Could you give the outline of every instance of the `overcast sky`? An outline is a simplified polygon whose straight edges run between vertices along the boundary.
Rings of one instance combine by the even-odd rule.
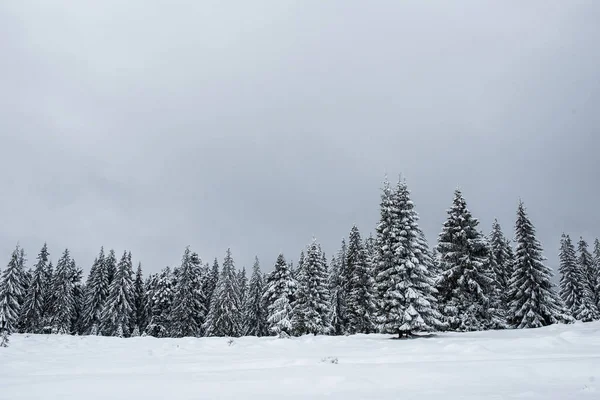
[[[558,242],[563,231],[589,239],[600,236],[600,1],[517,1],[237,1],[44,1],[6,0],[0,1],[0,214],[0,257],[3,267],[17,241],[24,245],[31,263],[45,240],[55,261],[66,246],[86,271],[102,245],[120,252],[129,248],[149,273],[178,263],[187,244],[208,262],[231,246],[237,265],[250,267],[256,253],[269,271],[279,251],[295,260],[314,234],[330,257],[355,222],[365,235],[377,224],[381,182],[386,172],[394,181],[400,172],[406,177],[430,243],[435,241],[458,185],[486,234],[495,216],[511,238],[519,197],[525,202],[551,265],[556,267]]]

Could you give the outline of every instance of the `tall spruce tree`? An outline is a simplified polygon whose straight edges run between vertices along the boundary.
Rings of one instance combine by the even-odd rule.
[[[377,322],[381,332],[409,336],[416,332],[436,330],[441,324],[435,297],[434,278],[432,272],[432,263],[426,243],[423,239],[418,224],[418,215],[414,209],[406,182],[401,180],[393,192],[386,183],[382,199],[381,219],[378,232],[382,246],[380,250],[380,263],[376,277],[377,292],[380,296]]]
[[[104,257],[105,264],[105,268],[107,272],[108,276],[108,282],[109,286],[111,285],[115,276],[117,269],[117,258],[114,250],[112,249],[111,249],[106,257]],[[102,250],[103,252],[103,247]]]
[[[580,313],[585,309],[584,294],[585,288],[582,273],[577,263],[577,259],[575,249],[570,237],[563,233],[561,240],[561,244],[559,256],[560,264],[559,271],[561,275],[560,284],[560,289],[559,294],[567,311],[572,316],[576,319],[580,318]]]
[[[512,261],[509,251],[509,246],[507,246],[507,241],[496,218],[492,225],[492,230],[489,239],[489,243],[491,252],[490,257],[491,264],[497,286],[499,291],[502,295],[501,299],[503,307],[507,309],[507,299],[506,295],[508,292],[509,282],[512,275]]]
[[[4,332],[9,335],[16,331],[21,309],[21,302],[25,294],[25,287],[23,267],[21,256],[21,249],[18,244],[11,256],[10,260],[2,275],[2,280],[0,283],[0,331]]]
[[[346,257],[346,306],[348,318],[348,333],[369,333],[374,332],[375,306],[374,291],[374,278],[369,263],[369,257],[365,244],[362,240],[360,234],[359,229],[354,225],[351,230],[349,237],[349,242]]]
[[[52,261],[49,261],[46,271],[45,276],[44,284],[45,286],[43,312],[43,324],[42,333],[51,333],[52,331],[55,296],[55,294],[53,290],[54,286],[54,267]]]
[[[98,256],[95,260],[91,268],[86,287],[86,292],[83,316],[84,320],[84,324],[86,331],[93,335],[98,335],[100,332],[100,325],[102,312],[109,292],[109,275],[103,247],[102,247]]]
[[[263,297],[263,301],[267,311],[267,320],[268,330],[272,333],[281,337],[288,337],[292,332],[292,297],[295,291],[295,283],[288,265],[283,254],[279,254],[275,264],[275,268],[268,276],[266,287]]]
[[[71,267],[70,269],[73,288],[73,294],[74,304],[73,315],[71,323],[71,333],[76,335],[84,333],[85,329],[83,319],[83,314],[85,299],[85,287],[82,283],[83,273],[82,269],[78,267],[74,259],[71,259]]]
[[[265,286],[262,274],[260,270],[260,264],[257,256],[255,260],[252,273],[248,287],[246,300],[244,305],[243,328],[244,335],[251,336],[257,336],[259,337],[268,335],[267,312],[263,298],[263,294],[265,290]]]
[[[563,312],[563,306],[551,283],[552,272],[544,263],[545,259],[542,254],[542,246],[535,236],[535,229],[526,212],[525,205],[521,201],[518,207],[515,238],[516,244],[516,255],[514,269],[510,284],[510,296],[512,300],[510,305],[509,322],[514,328],[533,328],[540,327],[563,321],[570,320]]]
[[[165,267],[160,273],[150,276],[147,288],[147,302],[149,322],[145,330],[145,334],[159,338],[168,336],[171,326],[171,312],[173,300],[174,286],[175,281],[170,267]]]
[[[337,255],[332,258],[330,271],[329,286],[331,297],[331,316],[332,334],[337,335],[344,334],[349,330],[346,299],[349,290],[348,281],[349,278],[347,264],[347,246],[344,238],[342,240],[342,245]]]
[[[243,310],[245,306],[246,296],[247,296],[248,284],[247,276],[245,267],[243,267],[237,274],[237,282],[238,288],[240,295],[240,304]]]
[[[597,307],[598,301],[596,290],[598,284],[597,279],[597,273],[593,257],[589,251],[587,242],[581,236],[578,245],[578,251],[579,255],[577,260],[580,271],[584,289],[583,292],[583,309],[581,310],[584,315],[579,315],[581,320],[586,322],[600,318],[599,312]]]
[[[207,276],[203,284],[203,291],[205,294],[206,301],[205,306],[206,310],[210,310],[210,304],[212,300],[212,297],[219,279],[220,272],[219,269],[219,264],[217,258],[215,258]]]
[[[240,296],[234,264],[230,249],[228,249],[226,254],[221,272],[211,302],[210,309],[204,327],[206,336],[229,336],[236,337],[241,335],[241,313]]]
[[[295,301],[293,305],[293,323],[295,332],[300,335],[305,334],[325,334],[329,333],[331,329],[330,302],[330,296],[328,284],[327,264],[322,251],[316,239],[313,239],[312,243],[307,247],[304,261],[298,283],[298,288]]]
[[[133,271],[131,253],[125,251],[122,256],[117,266],[115,274],[109,288],[109,293],[102,312],[101,319],[101,330],[104,335],[121,337],[128,336],[132,332],[131,319],[133,307]]]
[[[134,325],[134,332],[138,334],[145,331],[147,324],[146,295],[146,291],[144,282],[141,261],[138,265],[133,286],[133,314],[132,318]]]
[[[74,295],[73,266],[69,250],[65,249],[57,264],[53,277],[53,292],[54,296],[53,307],[52,332],[56,334],[67,334],[71,332],[72,322],[75,316],[76,299]]]
[[[23,327],[25,332],[36,333],[41,333],[44,325],[44,299],[46,298],[48,289],[46,282],[46,273],[48,266],[48,261],[49,255],[46,243],[45,242],[37,257],[37,261],[35,265],[31,281],[26,295],[24,304],[21,311],[21,315],[23,320]]]
[[[598,300],[597,306],[600,311],[600,240],[596,237],[594,244],[594,268],[596,276],[596,282],[595,293]]]
[[[197,254],[191,252],[188,246],[186,247],[182,259],[173,301],[172,314],[172,335],[176,337],[197,337],[201,336],[203,323],[206,315],[206,311],[204,307],[204,295],[202,291],[201,270],[202,264]]]
[[[482,233],[476,229],[479,223],[477,219],[473,217],[460,190],[456,190],[452,206],[448,211],[448,217],[438,238],[438,246],[441,274],[437,282],[437,286],[442,312],[450,329],[458,331],[474,331],[489,328],[502,327],[503,321],[495,308],[496,292],[488,245]]]

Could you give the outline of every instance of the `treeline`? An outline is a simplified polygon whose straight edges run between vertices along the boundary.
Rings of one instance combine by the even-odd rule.
[[[596,239],[592,255],[583,239],[579,240],[577,253],[569,236],[563,235],[560,252],[560,292],[551,283],[552,272],[545,264],[541,246],[522,202],[518,205],[514,242],[508,241],[496,220],[488,236],[481,232],[478,220],[473,217],[461,192],[457,190],[435,247],[430,248],[418,223],[419,219],[405,181],[399,181],[393,188],[386,179],[381,195],[380,216],[375,237],[363,238],[357,227],[352,227],[347,240],[343,240],[339,252],[328,260],[315,238],[301,253],[296,266],[279,254],[271,273],[263,274],[257,258],[248,281],[245,269],[237,269],[229,249],[220,267],[216,258],[212,264],[203,263],[198,254],[186,247],[179,266],[165,269],[144,279],[140,263],[134,272],[131,252],[124,252],[118,260],[114,251],[101,249],[84,283],[82,270],[65,249],[54,267],[45,244],[40,251],[31,270],[27,270],[25,252],[17,245],[0,281],[0,326],[5,346],[11,332],[118,336],[123,337],[150,335],[156,337],[251,336],[322,334],[337,335],[382,332],[404,337],[419,332],[444,331],[470,331],[513,328],[534,328],[560,322],[587,321],[600,319],[600,242]]]

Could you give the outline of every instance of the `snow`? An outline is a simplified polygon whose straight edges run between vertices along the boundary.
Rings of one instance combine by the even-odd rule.
[[[545,399],[600,399],[600,322],[553,326],[536,329],[464,333],[447,333],[411,340],[390,340],[390,335],[359,335],[343,337],[309,336],[288,339],[266,338],[203,338],[161,339],[142,337],[124,339],[109,337],[78,337],[63,335],[11,335],[9,348],[0,349],[0,399],[87,399],[177,399],[378,399]]]

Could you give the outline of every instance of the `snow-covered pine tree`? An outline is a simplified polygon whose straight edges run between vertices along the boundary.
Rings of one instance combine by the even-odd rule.
[[[133,270],[131,257],[131,253],[125,251],[120,260],[117,266],[115,274],[109,288],[109,293],[102,312],[101,319],[101,330],[104,335],[121,337],[128,336],[131,332],[131,318],[133,307]]]
[[[149,322],[144,333],[151,336],[160,338],[167,337],[171,326],[171,311],[173,299],[174,287],[174,279],[170,267],[166,267],[157,275],[153,275],[149,277],[149,281],[147,287],[147,304],[149,316]]]
[[[71,323],[72,330],[71,333],[76,335],[79,334],[83,334],[85,330],[83,319],[83,312],[85,300],[84,296],[85,294],[85,288],[82,282],[83,272],[81,268],[77,267],[75,260],[71,258],[71,267],[70,269],[73,288],[73,294],[74,304],[73,315]]]
[[[21,261],[21,248],[17,245],[11,256],[10,260],[2,275],[2,280],[0,283],[0,328],[7,336],[17,331],[17,326],[21,309],[21,300],[24,296],[24,281],[23,264]]]
[[[205,305],[207,312],[210,308],[212,297],[215,290],[219,277],[220,273],[219,268],[219,264],[217,258],[215,258],[207,276],[203,283],[203,292],[205,295],[206,300]]]
[[[473,331],[486,329],[502,323],[494,308],[494,296],[496,295],[493,274],[489,261],[489,253],[487,243],[482,233],[477,230],[479,221],[471,215],[461,191],[456,189],[452,207],[448,211],[448,217],[438,238],[438,246],[441,274],[437,281],[438,297],[445,320],[451,330],[462,331]]]
[[[293,322],[294,330],[298,335],[309,334],[317,335],[329,333],[331,329],[330,302],[330,296],[328,284],[327,265],[324,259],[324,255],[316,239],[313,239],[312,243],[307,247],[304,261],[298,283],[298,289],[296,293],[296,299],[293,305]]]
[[[238,288],[234,262],[229,248],[226,254],[221,272],[211,301],[211,305],[204,327],[206,336],[228,336],[237,337],[241,335],[241,320],[240,295]]]
[[[134,333],[137,328],[137,334],[132,333],[132,336],[139,336],[141,332],[145,331],[147,325],[146,294],[145,286],[143,278],[142,266],[140,261],[137,268],[133,288],[133,312],[132,319],[134,326]]]
[[[44,301],[43,310],[43,324],[42,333],[48,334],[52,332],[52,328],[54,315],[54,307],[55,295],[53,290],[54,286],[54,278],[53,280],[54,272],[54,267],[52,261],[49,261],[46,271],[44,283],[45,287],[44,296],[43,303]]]
[[[45,242],[38,255],[36,263],[33,270],[32,279],[29,285],[24,304],[21,310],[22,325],[25,332],[32,333],[41,333],[44,323],[44,300],[48,289],[46,283],[46,273],[48,266],[49,253]]]
[[[201,336],[203,323],[205,318],[206,312],[204,308],[204,296],[202,292],[201,271],[202,264],[200,259],[196,254],[191,252],[188,245],[183,254],[173,301],[172,312],[172,321],[171,334],[175,337],[197,337]]]
[[[244,335],[251,336],[257,336],[259,337],[268,335],[267,312],[263,299],[263,295],[265,288],[263,276],[260,270],[260,264],[257,256],[256,258],[248,287],[247,297],[244,306],[243,328]]]
[[[266,287],[263,297],[263,301],[267,311],[267,318],[268,330],[272,333],[281,337],[288,337],[292,332],[292,312],[291,299],[295,290],[295,283],[283,254],[279,254],[275,264],[274,270],[270,273],[267,280]]]
[[[67,334],[71,332],[72,323],[75,313],[75,305],[74,290],[72,264],[69,250],[65,249],[57,264],[53,277],[53,295],[54,293],[53,309],[52,332],[56,334]]]
[[[237,274],[237,282],[238,288],[240,295],[240,301],[241,309],[244,310],[248,287],[248,283],[246,271],[245,267],[243,267]]]
[[[117,258],[114,250],[112,248],[109,252],[108,256],[104,257],[105,263],[105,268],[107,272],[108,276],[108,280],[109,286],[111,285],[117,270]]]
[[[597,279],[597,274],[593,257],[589,251],[587,242],[581,236],[578,245],[578,256],[577,263],[582,276],[583,288],[582,309],[578,315],[582,321],[586,322],[596,320],[600,318],[600,314],[597,306],[598,302],[598,299],[596,295],[596,288],[598,284]]]
[[[489,236],[489,244],[491,252],[490,257],[490,261],[497,287],[501,295],[502,306],[506,310],[508,306],[507,297],[509,283],[512,273],[512,260],[509,253],[509,245],[507,248],[507,241],[496,218],[492,225],[492,230]]]
[[[584,290],[582,273],[577,263],[577,259],[575,249],[570,237],[562,233],[559,257],[560,263],[559,271],[561,275],[560,284],[560,289],[559,294],[569,314],[579,320],[579,313],[583,308]]]
[[[359,230],[355,224],[350,231],[349,240],[346,256],[346,308],[348,319],[347,329],[349,333],[374,333],[375,304],[374,293],[374,278],[369,263],[367,250],[364,243],[361,238]]]
[[[518,207],[515,238],[516,246],[516,253],[514,269],[510,284],[510,298],[512,299],[508,316],[509,323],[516,328],[535,328],[570,320],[563,312],[563,306],[561,300],[555,292],[551,282],[552,272],[544,263],[545,259],[542,254],[542,246],[535,236],[535,229],[528,216],[523,202],[520,202]]]
[[[382,262],[379,267],[376,279],[377,291],[380,295],[377,322],[381,332],[397,334],[401,337],[411,335],[416,332],[437,330],[441,325],[435,297],[434,278],[432,272],[432,264],[427,244],[423,239],[418,223],[418,218],[405,181],[400,180],[395,190],[384,194],[383,200],[389,201],[387,210],[381,210],[382,219],[378,229],[384,247],[380,251]],[[388,212],[390,213],[388,221],[384,218]],[[387,255],[390,250],[394,254]],[[389,195],[389,200],[384,198]],[[390,225],[385,225],[389,221]]]
[[[94,336],[100,334],[100,325],[102,312],[109,292],[109,277],[103,247],[102,247],[98,256],[94,261],[89,274],[86,287],[86,292],[83,315],[85,330]]]
[[[337,255],[332,258],[329,282],[329,287],[331,295],[331,321],[332,329],[331,333],[334,335],[343,335],[349,330],[346,300],[349,288],[348,283],[349,277],[347,263],[347,247],[345,239],[342,239],[342,245]]]

